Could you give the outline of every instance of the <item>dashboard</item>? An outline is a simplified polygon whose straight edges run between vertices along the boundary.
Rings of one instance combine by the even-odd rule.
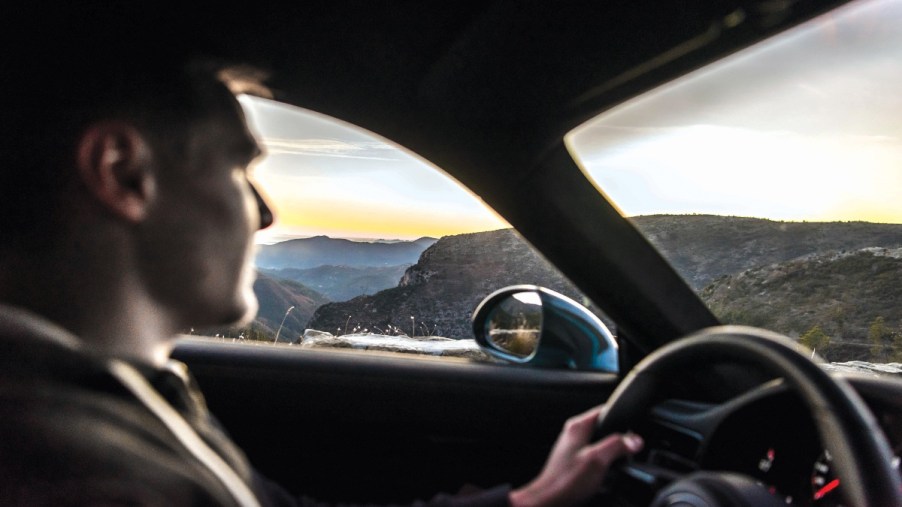
[[[677,475],[698,470],[728,471],[743,474],[766,486],[771,493],[783,499],[790,505],[828,507],[843,506],[842,484],[832,471],[832,457],[819,436],[814,422],[801,398],[779,381],[771,381],[755,389],[720,403],[709,403],[672,399],[657,404],[642,428],[636,428],[647,440],[646,450],[636,460],[641,466],[667,470]],[[871,410],[885,434],[893,450],[895,468],[899,470],[899,457],[902,453],[902,380],[843,374]]]

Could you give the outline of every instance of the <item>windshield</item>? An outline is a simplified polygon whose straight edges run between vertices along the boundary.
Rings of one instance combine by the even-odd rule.
[[[902,182],[902,39],[902,2],[895,0],[856,2],[606,112],[568,136],[568,146],[589,177],[666,257],[723,322],[761,326],[787,334],[832,361],[902,362],[902,201],[898,197]]]

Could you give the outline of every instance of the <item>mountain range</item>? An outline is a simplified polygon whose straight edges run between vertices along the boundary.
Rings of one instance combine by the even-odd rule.
[[[260,306],[257,317],[250,325],[242,329],[222,328],[203,330],[205,334],[237,337],[241,335],[255,339],[273,339],[278,332],[280,340],[296,340],[303,332],[315,309],[330,301],[340,301],[364,294],[371,294],[397,285],[406,268],[413,264],[425,249],[436,242],[435,238],[424,237],[413,241],[379,239],[368,241],[356,241],[318,236],[310,238],[298,239],[259,247],[255,262],[258,267],[258,278],[254,285],[254,291]]]
[[[273,269],[266,269],[260,270],[273,278],[294,281],[320,293],[332,301],[344,301],[360,295],[374,294],[382,290],[396,286],[404,273],[411,263],[394,266],[360,267],[327,265],[304,269],[295,268]]]
[[[358,267],[383,267],[414,264],[424,250],[436,242],[435,238],[425,237],[412,241],[353,241],[322,236],[291,240],[269,245],[260,245],[255,261],[257,267],[265,269],[307,269],[328,265]]]

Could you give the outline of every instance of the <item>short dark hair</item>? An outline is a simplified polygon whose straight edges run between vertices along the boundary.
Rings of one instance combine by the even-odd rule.
[[[55,206],[61,191],[70,187],[73,172],[64,170],[73,164],[74,144],[87,125],[102,118],[120,118],[133,122],[157,143],[176,153],[183,150],[190,124],[224,107],[235,107],[225,101],[233,100],[224,81],[226,65],[203,54],[205,48],[190,36],[190,27],[173,27],[170,20],[160,20],[139,9],[124,9],[112,2],[103,4],[63,8],[52,13],[22,13],[6,20],[2,37],[14,39],[3,45],[10,49],[0,61],[0,229],[9,240],[46,236],[55,218]]]

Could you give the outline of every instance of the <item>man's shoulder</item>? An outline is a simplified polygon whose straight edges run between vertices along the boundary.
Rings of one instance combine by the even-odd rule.
[[[0,489],[4,505],[91,503],[97,501],[143,505],[179,504],[180,499],[196,498],[203,493],[192,476],[202,472],[170,446],[164,435],[154,430],[155,425],[135,407],[107,394],[98,394],[86,389],[57,386],[6,386],[0,396],[0,450]]]
[[[116,505],[201,505],[214,502],[210,492],[217,489],[215,480],[206,469],[188,457],[167,432],[141,405],[118,392],[119,388],[88,367],[78,373],[68,363],[66,375],[25,375],[17,377],[5,375],[0,386],[0,481],[0,505],[81,505],[98,503]]]
[[[87,504],[134,505],[179,505],[230,504],[230,498],[209,471],[189,456],[165,426],[112,375],[102,360],[58,341],[21,332],[10,332],[7,325],[6,332],[0,332],[0,436],[0,505],[83,505]]]
[[[0,304],[0,380],[3,386],[8,383],[19,384],[30,381],[85,377],[98,370],[98,365],[81,351],[78,339],[63,329],[33,313],[23,309]]]

